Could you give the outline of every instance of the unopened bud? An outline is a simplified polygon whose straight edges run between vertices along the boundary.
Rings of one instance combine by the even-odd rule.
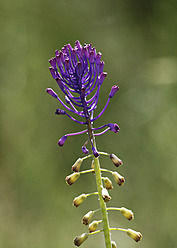
[[[137,242],[141,240],[142,238],[142,234],[139,232],[137,232],[131,229],[127,229],[127,232],[126,232],[128,236],[129,236]]]
[[[132,211],[123,207],[120,209],[120,212],[129,220],[130,220],[134,219],[134,215]]]
[[[82,222],[84,225],[88,225],[90,221],[94,214],[94,212],[92,211],[90,211],[83,217]]]
[[[115,123],[116,124],[110,123],[108,125],[111,131],[115,132],[113,133],[118,133],[120,129],[118,125]]]
[[[60,115],[65,115],[66,114],[65,110],[57,109],[56,110],[55,114]]]
[[[111,241],[112,248],[117,248],[117,246],[115,242],[113,241]]]
[[[79,172],[81,164],[82,164],[83,160],[84,159],[78,158],[77,160],[72,167],[72,170],[75,172]]]
[[[113,187],[111,180],[107,177],[103,177],[102,179],[103,179],[105,187],[107,188],[105,189],[112,189]]]
[[[116,93],[119,89],[120,88],[116,85],[114,85],[111,89],[111,91],[109,95],[110,98],[112,98]]]
[[[47,87],[46,92],[55,98],[59,97],[58,96],[53,90],[54,89],[48,88]]]
[[[89,226],[89,227],[88,229],[90,233],[96,231],[97,227],[98,227],[99,221],[93,221]]]
[[[105,202],[107,202],[111,200],[111,197],[110,197],[108,192],[106,188],[102,188],[102,197]]]
[[[65,179],[68,185],[72,185],[80,176],[80,173],[76,172],[77,173],[74,173],[66,177],[66,179]]]
[[[98,85],[101,85],[102,84],[104,80],[107,75],[107,73],[106,72],[102,72],[99,77]]]
[[[74,243],[76,246],[80,246],[88,237],[88,234],[87,233],[83,233],[82,235],[75,237],[74,242]]]
[[[123,186],[123,185],[125,181],[124,177],[123,177],[117,172],[112,172],[112,174],[116,182],[119,186]]]
[[[89,150],[84,146],[82,146],[82,152],[87,155],[89,152]]]
[[[67,138],[67,136],[65,134],[60,140],[59,138],[58,144],[59,146],[63,146]]]
[[[100,156],[98,152],[95,147],[92,147],[93,154],[96,158]]]
[[[115,154],[110,154],[110,158],[116,167],[118,167],[122,165],[123,164],[122,160],[118,158]]]
[[[80,196],[76,197],[73,201],[74,206],[78,207],[87,197],[87,195],[85,194],[81,194]]]

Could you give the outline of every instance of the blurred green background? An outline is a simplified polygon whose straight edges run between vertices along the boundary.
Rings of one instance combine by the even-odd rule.
[[[125,1],[101,0],[65,0],[59,1],[23,0],[0,0],[0,6],[0,88],[0,98],[1,114],[0,129],[1,133],[0,160],[0,247],[9,248],[40,248],[73,247],[73,238],[88,230],[81,223],[82,216],[92,209],[98,208],[98,202],[96,197],[91,197],[78,208],[72,206],[73,198],[83,192],[91,192],[95,190],[95,181],[93,175],[83,175],[75,184],[70,187],[65,184],[65,177],[71,173],[71,167],[78,157],[82,156],[81,147],[86,138],[84,135],[68,139],[64,147],[59,148],[57,144],[59,138],[69,132],[79,131],[81,126],[73,123],[70,119],[54,115],[55,109],[61,107],[56,100],[45,93],[46,87],[51,87],[59,94],[59,90],[48,69],[48,61],[54,54],[55,49],[60,49],[65,44],[70,43],[73,47],[75,40],[79,39],[81,43],[91,43],[102,53],[108,75],[104,82],[101,92],[98,111],[103,107],[112,85],[118,84],[120,89],[111,102],[103,117],[97,121],[96,126],[111,122],[117,122],[121,129],[118,134],[108,133],[97,139],[97,145],[99,150],[117,154],[124,161],[124,165],[118,171],[127,179],[124,187],[117,187],[114,183],[114,189],[110,192],[112,199],[109,206],[124,206],[135,211],[135,220],[129,222],[118,213],[109,212],[111,226],[128,227],[142,232],[144,238],[138,244],[123,233],[112,231],[112,239],[116,241],[119,247],[141,247],[146,248],[167,247],[176,248],[177,194],[177,130],[177,31],[177,2],[173,0],[150,1],[130,0]],[[102,233],[88,239],[81,247],[104,248],[104,243]],[[101,157],[101,165],[105,168],[116,169],[107,157]],[[90,168],[90,159],[83,163],[83,168]],[[99,214],[94,218],[99,219]]]

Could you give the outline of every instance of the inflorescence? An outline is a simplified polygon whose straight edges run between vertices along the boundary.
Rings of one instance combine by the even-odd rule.
[[[125,182],[125,178],[116,171],[112,171],[100,167],[98,156],[103,155],[108,156],[116,167],[120,167],[123,163],[122,160],[115,155],[104,152],[97,151],[95,137],[103,134],[110,130],[115,133],[119,133],[119,126],[115,123],[109,123],[93,129],[93,124],[105,111],[111,98],[115,95],[119,88],[117,85],[112,86],[108,99],[104,107],[97,116],[94,116],[94,111],[97,107],[100,90],[107,73],[103,72],[104,67],[104,63],[101,59],[102,55],[100,52],[97,53],[95,48],[90,44],[81,45],[79,41],[76,41],[74,49],[70,44],[64,46],[61,51],[55,50],[55,57],[49,60],[51,67],[49,68],[52,76],[56,81],[59,87],[65,96],[65,102],[63,102],[59,96],[51,88],[47,88],[46,92],[58,100],[65,110],[60,109],[56,109],[55,115],[65,115],[75,122],[88,127],[84,130],[76,133],[65,134],[58,142],[59,146],[63,146],[68,136],[71,136],[86,133],[88,134],[88,140],[86,140],[82,147],[82,151],[86,156],[82,158],[78,158],[72,167],[73,173],[65,178],[68,185],[72,185],[83,174],[93,172],[95,175],[97,186],[97,191],[92,193],[84,193],[74,198],[73,205],[77,207],[81,205],[89,196],[95,195],[99,196],[100,208],[96,210],[91,210],[83,216],[82,223],[88,227],[88,232],[82,234],[74,239],[74,244],[79,247],[89,236],[97,233],[104,232],[106,248],[116,248],[117,246],[115,242],[110,239],[110,231],[115,230],[126,232],[128,236],[129,236],[137,242],[141,240],[142,236],[140,232],[137,232],[131,229],[115,228],[110,228],[108,218],[107,212],[111,210],[119,211],[126,219],[130,220],[134,219],[134,215],[132,211],[124,207],[106,207],[106,203],[110,201],[111,197],[108,191],[113,188],[112,181],[107,177],[103,177],[101,173],[110,173],[115,181],[119,186],[123,186]],[[92,157],[91,169],[81,171],[80,169],[84,160]],[[102,214],[102,219],[91,222],[91,220],[95,213],[100,211]],[[92,152],[90,155],[87,146],[90,143],[91,145]],[[101,222],[103,227],[101,230],[96,230]],[[100,130],[102,131],[98,133],[94,132]],[[74,113],[77,117],[73,117]]]
[[[92,145],[92,150],[95,157],[100,156],[93,144],[93,136],[97,136],[101,135],[105,133],[109,130],[117,133],[119,130],[119,125],[111,123],[103,125],[97,128],[92,128],[93,122],[99,118],[103,114],[107,107],[111,98],[115,95],[119,88],[118,86],[114,85],[111,89],[108,99],[102,111],[98,115],[94,117],[94,111],[97,107],[101,85],[102,85],[107,73],[103,72],[104,67],[104,63],[101,59],[102,55],[100,52],[96,53],[96,49],[90,44],[86,44],[82,46],[79,41],[76,41],[73,49],[70,44],[65,45],[61,51],[55,50],[55,57],[49,60],[51,67],[49,67],[52,76],[56,81],[61,90],[65,96],[65,104],[54,91],[53,89],[49,88],[46,89],[46,92],[55,98],[64,106],[66,110],[56,109],[55,115],[65,115],[74,121],[82,125],[87,125],[87,129],[76,133],[72,133],[64,135],[58,142],[59,146],[63,146],[68,136],[78,135],[89,131],[89,140],[86,141],[82,147],[82,151],[87,155],[90,151],[85,147],[90,140]],[[106,128],[102,132],[93,134],[93,131],[102,130],[100,129]],[[75,118],[70,114],[77,114],[81,120]]]

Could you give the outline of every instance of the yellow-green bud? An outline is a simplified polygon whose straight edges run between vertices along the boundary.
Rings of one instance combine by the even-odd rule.
[[[76,197],[73,201],[73,205],[77,207],[87,198],[87,195],[85,194],[81,194],[80,196]]]
[[[117,248],[117,246],[115,242],[113,241],[111,241],[112,248]]]
[[[110,197],[108,192],[106,188],[102,188],[102,197],[105,202],[107,202],[111,200],[111,197]]]
[[[96,231],[97,227],[98,227],[99,221],[93,221],[89,226],[89,227],[88,229],[90,233]]]
[[[119,186],[122,186],[123,185],[125,181],[124,177],[123,177],[117,172],[112,172],[112,174],[116,182]]]
[[[80,176],[80,173],[76,173],[78,172],[74,173],[66,177],[66,179],[65,179],[68,185],[72,185]]]
[[[105,189],[112,189],[113,187],[111,180],[107,177],[103,177],[102,179],[103,179],[105,187],[107,188]]]
[[[83,217],[82,222],[84,225],[88,225],[90,221],[94,214],[94,212],[92,211],[90,211]]]
[[[134,215],[132,211],[123,207],[120,209],[120,212],[129,220],[130,220],[134,219]]]
[[[131,229],[127,229],[127,232],[126,232],[128,235],[129,236],[137,242],[141,240],[142,238],[142,234],[139,232],[137,232]]]
[[[82,164],[83,160],[83,159],[80,158],[78,159],[77,160],[73,166],[72,165],[72,170],[75,172],[79,172],[81,164]]]
[[[74,242],[74,243],[76,246],[80,246],[88,237],[88,234],[87,233],[83,233],[82,235],[75,237]]]
[[[115,154],[110,154],[110,158],[116,167],[118,167],[122,165],[123,164],[122,160],[118,158]]]

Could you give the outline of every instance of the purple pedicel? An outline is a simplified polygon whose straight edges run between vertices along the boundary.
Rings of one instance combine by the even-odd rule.
[[[55,50],[55,56],[49,60],[50,65],[49,69],[53,78],[55,79],[59,87],[61,92],[65,95],[65,104],[61,99],[52,89],[48,88],[46,92],[55,98],[64,106],[67,111],[59,109],[56,110],[55,114],[60,115],[65,115],[75,122],[83,125],[87,125],[89,128],[87,131],[89,135],[89,140],[91,141],[93,153],[95,157],[98,157],[99,155],[95,147],[93,147],[93,138],[91,138],[94,134],[90,135],[92,131],[91,128],[91,124],[96,120],[103,114],[107,107],[111,98],[115,95],[119,88],[117,85],[113,86],[111,90],[107,101],[104,107],[98,115],[94,116],[94,111],[97,107],[99,97],[100,89],[107,74],[106,72],[103,72],[104,66],[104,61],[101,61],[102,54],[99,52],[97,53],[95,48],[90,44],[86,44],[85,43],[83,47],[78,40],[75,43],[74,49],[70,44],[64,45],[61,51]],[[94,130],[102,129],[100,128],[105,127],[110,127],[98,134],[94,135],[97,136],[102,134],[110,130],[116,133],[120,130],[117,124],[108,124]],[[62,147],[68,136],[84,133],[85,131],[80,132],[66,135],[61,138],[58,143]],[[83,146],[82,150],[86,155],[88,152],[87,147]],[[74,114],[80,118],[78,119],[68,114],[68,111]]]

